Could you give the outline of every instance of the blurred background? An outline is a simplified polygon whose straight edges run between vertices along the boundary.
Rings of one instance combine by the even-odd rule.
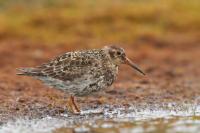
[[[199,36],[200,24],[200,4],[199,0],[120,0],[85,0],[81,1],[71,0],[7,0],[0,0],[0,39],[4,40],[8,39],[24,41],[28,41],[36,43],[45,43],[49,45],[58,45],[62,44],[74,47],[82,45],[82,47],[97,47],[111,43],[115,43],[125,45],[133,45],[138,41],[145,41],[149,40],[152,41],[161,40],[169,38],[172,38],[180,40],[185,37],[187,38]]]
[[[127,104],[127,100],[133,103],[142,102],[151,102],[176,101],[193,100],[200,95],[199,85],[200,67],[200,4],[199,0],[101,0],[4,0],[0,0],[0,98],[1,112],[8,113],[8,109],[11,115],[16,111],[24,114],[23,108],[28,105],[35,109],[35,103],[40,103],[44,107],[53,101],[46,95],[53,95],[61,98],[62,93],[44,86],[39,82],[27,77],[20,77],[15,75],[17,67],[31,66],[35,66],[67,51],[96,48],[100,48],[106,45],[115,44],[122,47],[126,50],[128,56],[146,72],[149,77],[143,77],[124,65],[120,70],[119,77],[114,86],[114,90],[108,91],[104,98],[110,99],[110,102]],[[93,102],[101,104],[99,100],[94,97]],[[114,95],[120,100],[111,99]],[[38,111],[33,109],[32,111]]]
[[[176,54],[170,50],[176,48],[183,51],[196,47],[199,43],[200,29],[200,4],[199,0],[114,0],[85,0],[81,1],[73,0],[6,0],[0,0],[0,51],[1,65],[6,67],[7,70],[12,65],[16,67],[27,65],[35,65],[35,63],[30,60],[36,59],[39,64],[48,58],[67,51],[80,49],[99,48],[106,45],[115,44],[125,48],[128,54],[134,58],[139,63],[153,64],[153,58],[157,58],[153,54],[162,53],[162,55],[171,53]],[[182,53],[181,58],[188,58],[186,54]],[[28,62],[24,60],[24,57],[28,57]],[[171,48],[167,51],[165,48]]]

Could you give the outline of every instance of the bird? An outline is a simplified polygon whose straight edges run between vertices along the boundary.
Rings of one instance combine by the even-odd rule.
[[[104,90],[113,84],[117,77],[118,73],[118,69],[121,64],[126,64],[130,66],[139,72],[143,75],[146,74],[135,64],[127,57],[124,49],[116,45],[109,45],[99,49],[83,50],[67,52],[54,58],[47,62],[42,64],[35,67],[31,67],[27,68],[27,67],[18,68],[19,73],[18,71],[17,75],[21,75],[28,76],[32,77],[41,81],[48,86],[51,87],[62,90],[65,93],[69,94],[68,102],[68,106],[69,110],[73,113],[80,113],[81,111],[77,105],[75,101],[75,97],[81,97],[91,95],[95,92],[100,92],[98,91]]]

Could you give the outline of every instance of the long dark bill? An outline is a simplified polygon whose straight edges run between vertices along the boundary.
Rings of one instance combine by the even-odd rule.
[[[146,74],[135,64],[129,59],[126,57],[125,64],[129,65],[133,68],[138,71],[144,75]]]

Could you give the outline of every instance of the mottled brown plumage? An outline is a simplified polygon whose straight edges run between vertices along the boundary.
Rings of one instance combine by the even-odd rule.
[[[117,76],[118,72],[118,68],[120,64],[127,64],[131,66],[139,71],[143,74],[145,74],[127,58],[125,52],[122,48],[115,46],[106,46],[105,48],[99,49],[88,50],[82,51],[68,52],[62,55],[57,57],[49,62],[33,68],[20,68],[20,73],[17,75],[22,75],[31,76],[35,78],[40,80],[49,86],[60,89],[68,93],[72,96],[70,101],[74,101],[73,100],[73,96],[85,96],[101,90],[105,89],[113,83]],[[72,104],[76,104],[74,103],[72,102]]]

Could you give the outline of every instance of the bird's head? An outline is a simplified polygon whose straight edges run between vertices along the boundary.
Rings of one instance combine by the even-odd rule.
[[[118,47],[114,45],[111,46],[105,46],[104,48],[107,52],[110,57],[112,62],[116,65],[119,66],[121,64],[126,64],[130,66],[144,75],[146,74],[135,64],[127,57],[123,48]]]

